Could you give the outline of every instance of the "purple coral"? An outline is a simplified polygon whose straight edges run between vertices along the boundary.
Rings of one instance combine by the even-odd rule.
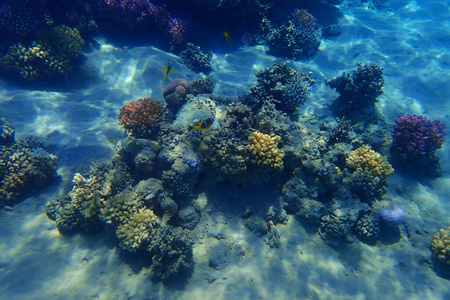
[[[183,43],[185,41],[187,32],[187,23],[179,18],[172,17],[167,9],[163,6],[155,4],[148,0],[100,0],[100,8],[105,14],[105,18],[112,22],[121,24],[125,23],[129,29],[142,31],[146,27],[150,29],[156,28],[163,29],[171,36],[173,42],[177,44]]]
[[[409,115],[408,115],[395,119],[395,122],[393,134],[393,146],[399,151],[411,156],[432,156],[436,150],[440,148],[445,141],[444,137],[446,132],[445,131],[446,125],[438,121],[432,121],[423,116]]]

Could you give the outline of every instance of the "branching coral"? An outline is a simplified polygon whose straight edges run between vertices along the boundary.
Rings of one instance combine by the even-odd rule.
[[[0,65],[9,71],[18,75],[27,80],[32,80],[61,75],[71,70],[73,66],[73,61],[81,54],[81,50],[84,44],[84,40],[82,39],[78,30],[71,28],[61,25],[45,31],[40,35],[40,39],[27,44],[18,43],[10,45],[6,53],[0,59]]]
[[[212,70],[211,65],[212,52],[203,50],[198,46],[191,43],[188,43],[185,50],[180,53],[180,56],[188,67],[195,72],[201,72],[208,73]]]
[[[385,193],[387,184],[386,181],[387,177],[395,171],[387,161],[387,159],[371,149],[369,145],[365,145],[353,151],[349,154],[346,160],[347,167],[352,170],[351,179],[351,184],[355,190],[356,193],[364,197],[372,198],[381,195]]]
[[[276,64],[271,68],[267,68],[256,73],[258,85],[252,87],[252,95],[256,97],[260,102],[267,101],[273,102],[276,108],[289,114],[296,112],[303,103],[308,99],[311,88],[315,81],[311,79],[311,74],[299,73],[292,69],[286,66],[286,61],[280,64]]]
[[[450,268],[450,226],[446,229],[440,229],[438,233],[433,236],[433,241],[432,239],[431,247],[433,255],[437,258],[439,262],[444,263],[445,267]]]
[[[384,84],[383,69],[374,64],[366,65],[358,64],[357,70],[355,70],[350,74],[343,73],[343,74],[332,80],[327,80],[326,84],[337,91],[340,95],[336,100],[333,105],[335,111],[343,115],[350,115],[355,111],[359,111],[364,108],[374,106],[378,96],[382,94],[382,89]]]
[[[276,29],[271,22],[267,18],[263,18],[260,31],[261,33],[259,39],[263,43],[269,46],[269,53],[278,56],[294,59],[304,59],[312,56],[317,52],[321,42],[319,33],[315,29],[315,23],[313,17],[307,13],[305,15],[301,10],[299,14],[297,10],[292,17],[294,18]]]
[[[284,154],[277,146],[280,140],[280,136],[274,135],[269,135],[258,132],[253,132],[249,137],[249,143],[248,147],[250,155],[250,159],[251,163],[259,168],[267,168],[272,169],[276,171],[281,171],[283,168],[283,158]]]
[[[138,137],[145,137],[150,136],[153,131],[157,128],[158,124],[161,120],[164,109],[161,102],[151,100],[148,98],[140,98],[135,101],[131,101],[120,109],[120,113],[118,117],[119,121],[119,125],[123,125],[123,126],[129,134]]]

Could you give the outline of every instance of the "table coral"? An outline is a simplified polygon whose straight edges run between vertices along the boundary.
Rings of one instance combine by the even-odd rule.
[[[441,228],[438,233],[435,234],[431,243],[431,249],[433,254],[438,260],[440,262],[450,269],[450,225],[447,229]]]
[[[157,128],[158,124],[162,119],[164,109],[161,102],[151,100],[148,98],[139,98],[138,100],[132,101],[127,104],[120,109],[120,113],[118,117],[119,121],[119,125],[123,125],[128,134],[139,137],[143,137],[150,136],[153,131]]]
[[[264,134],[259,132],[253,132],[249,137],[249,143],[248,147],[250,154],[250,159],[253,165],[257,166],[259,168],[268,168],[273,169],[280,172],[283,168],[283,158],[284,154],[277,146],[280,140],[280,136]]]
[[[357,193],[365,197],[369,197],[370,198],[384,194],[386,191],[387,184],[386,180],[388,176],[394,172],[394,170],[391,165],[387,162],[387,159],[371,149],[369,145],[365,145],[353,151],[349,154],[346,160],[347,167],[352,171],[350,178],[351,184],[355,191]]]

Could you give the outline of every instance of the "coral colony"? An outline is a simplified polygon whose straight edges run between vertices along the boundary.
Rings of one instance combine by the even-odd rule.
[[[143,95],[138,99],[124,99],[127,103],[118,111],[118,126],[122,126],[127,137],[118,143],[115,156],[107,163],[93,163],[90,169],[74,173],[72,189],[64,196],[49,202],[45,212],[63,235],[76,231],[95,232],[107,227],[114,231],[122,250],[150,257],[153,276],[164,281],[179,276],[195,266],[193,250],[196,240],[195,229],[202,215],[209,213],[194,202],[199,193],[225,185],[231,190],[264,184],[279,193],[267,207],[248,203],[241,215],[245,226],[256,235],[263,236],[270,247],[279,247],[282,241],[276,227],[286,222],[289,214],[302,221],[315,224],[323,241],[334,247],[357,238],[365,243],[374,244],[383,233],[382,222],[393,227],[403,225],[407,212],[396,206],[380,211],[376,204],[388,199],[388,180],[394,169],[389,160],[394,156],[396,170],[415,165],[415,171],[427,168],[426,160],[438,167],[437,152],[445,141],[445,124],[408,114],[395,120],[393,128],[377,114],[376,105],[384,84],[383,69],[374,64],[357,64],[356,69],[325,82],[340,95],[335,99],[328,99],[334,116],[300,113],[314,90],[313,74],[295,70],[285,61],[256,72],[255,83],[247,93],[235,98],[226,98],[212,94],[215,86],[214,77],[200,76],[192,81],[168,76],[164,91],[162,95]],[[0,8],[0,31],[3,38],[0,46],[0,69],[19,80],[42,80],[68,74],[76,65],[86,41],[98,33],[107,36],[135,36],[149,43],[150,36],[175,53],[194,72],[213,73],[212,53],[207,46],[194,44],[194,36],[208,36],[208,26],[201,26],[204,18],[230,20],[230,33],[242,38],[243,45],[265,44],[270,55],[297,60],[312,58],[321,44],[321,27],[307,10],[295,9],[281,24],[270,20],[272,5],[263,5],[258,1],[192,1],[187,5],[159,5],[160,1],[136,0],[106,0],[67,4],[72,12],[66,15],[65,6],[46,7],[47,1],[22,1],[4,1]],[[14,205],[29,191],[37,190],[56,176],[56,157],[45,150],[42,144],[31,139],[15,143],[13,127],[2,119],[0,125],[0,207]],[[450,268],[449,229],[441,229],[431,243],[436,262]],[[248,20],[247,28],[241,32],[232,25],[237,18]],[[354,123],[363,121],[370,130],[364,131]],[[233,8],[243,11],[245,15],[235,14]]]

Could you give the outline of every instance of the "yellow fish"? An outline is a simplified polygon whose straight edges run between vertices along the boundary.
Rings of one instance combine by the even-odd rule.
[[[115,139],[109,139],[108,142],[113,143],[117,140]]]
[[[225,31],[223,31],[223,33],[225,37],[229,44],[230,43],[231,45],[232,41],[230,35]]]
[[[172,63],[170,61],[166,67],[165,65],[165,71],[166,69],[164,76],[162,80],[164,81],[169,74],[173,71]]]
[[[197,126],[194,126],[194,130],[202,130],[209,129],[214,122],[214,118],[210,117],[200,122],[199,123]]]

